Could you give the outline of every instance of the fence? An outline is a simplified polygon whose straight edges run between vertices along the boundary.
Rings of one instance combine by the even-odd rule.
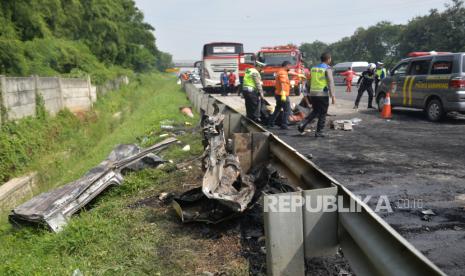
[[[90,110],[93,104],[97,99],[97,91],[103,95],[106,91],[119,89],[120,86],[129,82],[126,76],[115,79],[106,83],[98,88],[92,85],[88,76],[88,79],[32,76],[30,77],[12,77],[0,76],[0,102],[2,111],[0,115],[0,122],[18,119],[29,116],[35,116],[36,112],[36,108],[39,95],[43,99],[45,108],[49,113],[53,115],[65,108],[75,113]]]

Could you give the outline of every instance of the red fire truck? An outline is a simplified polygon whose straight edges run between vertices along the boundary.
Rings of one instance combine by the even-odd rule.
[[[254,53],[241,53],[239,57],[239,78],[240,84],[242,84],[245,73],[246,70],[255,66],[255,61],[256,57]]]
[[[276,74],[281,67],[281,64],[285,61],[289,61],[291,64],[291,70],[289,71],[299,74],[304,74],[305,70],[303,62],[303,55],[300,51],[297,46],[291,45],[286,46],[264,47],[257,53],[257,59],[267,65],[264,69],[262,74],[263,88],[269,92],[274,91],[275,85],[276,84],[275,79]],[[298,76],[289,75],[291,86],[295,95],[300,95],[304,88],[304,85]]]

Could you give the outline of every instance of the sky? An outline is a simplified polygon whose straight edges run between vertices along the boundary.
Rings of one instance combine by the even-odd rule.
[[[202,46],[206,43],[221,41],[244,43],[245,52],[255,52],[263,46],[273,46],[291,43],[299,45],[304,42],[311,42],[318,40],[329,43],[351,35],[359,27],[368,27],[382,21],[388,21],[398,24],[406,24],[412,17],[428,14],[429,10],[435,8],[442,11],[448,0],[314,0],[165,0],[135,0],[137,6],[145,14],[145,20],[155,28],[158,49],[172,54],[174,60],[200,60]]]

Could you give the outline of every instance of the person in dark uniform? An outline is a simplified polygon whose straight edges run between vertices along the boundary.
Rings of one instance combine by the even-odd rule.
[[[358,109],[361,97],[362,97],[365,91],[367,91],[369,97],[368,102],[368,108],[374,108],[372,105],[374,93],[373,88],[373,81],[374,83],[376,72],[375,74],[376,65],[372,63],[370,63],[366,71],[363,72],[361,77],[359,79],[357,84],[359,88],[358,90],[358,94],[355,102],[354,109]]]
[[[261,77],[260,72],[266,64],[257,61],[255,68],[248,68],[245,73],[243,81],[242,89],[242,93],[244,97],[245,101],[246,113],[247,118],[259,123],[262,121],[260,119],[261,115],[260,113],[261,109],[261,102],[264,96],[264,93],[261,82]]]

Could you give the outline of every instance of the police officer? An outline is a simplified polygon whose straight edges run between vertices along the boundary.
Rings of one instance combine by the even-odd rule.
[[[367,92],[369,97],[368,102],[368,108],[374,108],[372,105],[374,92],[373,91],[373,84],[375,77],[376,72],[375,74],[376,65],[372,63],[368,65],[368,68],[362,74],[362,75],[359,79],[357,84],[359,88],[358,90],[358,94],[355,102],[354,109],[358,109],[359,104],[360,100],[366,90]]]
[[[323,132],[325,125],[327,113],[329,106],[329,99],[331,96],[332,104],[335,104],[335,88],[332,70],[330,66],[331,62],[331,55],[328,53],[323,53],[320,58],[321,63],[311,69],[309,84],[309,88],[310,100],[313,108],[312,112],[308,115],[298,127],[299,132],[303,133],[306,126],[318,117],[317,130],[314,136],[319,137],[323,137],[327,136]]]
[[[377,91],[379,83],[380,82],[386,77],[387,77],[387,71],[385,67],[384,69],[384,63],[381,62],[377,62],[376,65],[376,69],[375,86],[375,92]]]
[[[242,91],[245,101],[246,112],[246,116],[250,119],[256,122],[260,122],[260,105],[263,98],[264,94],[262,86],[261,77],[260,73],[265,65],[266,64],[256,61],[256,68],[248,68],[245,73],[243,80]]]

